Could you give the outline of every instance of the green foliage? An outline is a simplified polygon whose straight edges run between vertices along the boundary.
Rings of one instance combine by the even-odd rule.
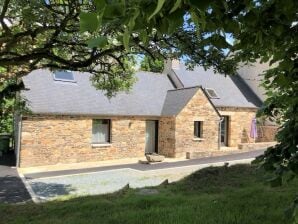
[[[114,76],[117,79],[114,85],[106,85],[106,83],[95,83],[95,86],[100,86],[108,95],[123,90],[128,90],[133,82],[132,74],[127,74],[133,70],[129,69],[124,71],[125,65],[121,63],[130,59],[123,45],[120,41],[117,30],[100,28],[103,18],[108,18],[110,13],[117,13],[122,10],[121,4],[111,6],[104,3],[106,1],[96,1],[98,11],[93,11],[94,8],[89,0],[75,1],[37,0],[4,0],[0,2],[0,68],[1,70],[0,85],[7,81],[11,80],[18,79],[35,69],[43,68],[58,69],[64,69],[77,71],[90,72],[96,76],[102,75],[103,77],[95,80],[105,82],[105,76],[112,73],[116,69],[118,74]],[[112,66],[103,66],[108,63],[114,64]],[[123,75],[119,74],[122,69]],[[109,76],[109,81],[113,78]]]
[[[130,86],[133,82],[133,75],[126,64],[132,54],[143,54],[159,58],[161,56],[173,58],[185,57],[188,66],[200,65],[206,68],[211,67],[218,72],[231,75],[236,73],[238,64],[245,63],[253,63],[259,60],[276,66],[264,73],[264,83],[269,97],[264,106],[262,113],[274,119],[278,118],[282,124],[278,137],[279,143],[276,147],[270,149],[259,159],[264,166],[275,172],[279,176],[289,173],[296,174],[297,166],[298,124],[298,84],[297,63],[298,33],[297,14],[298,0],[263,0],[229,1],[221,0],[207,1],[179,0],[171,1],[131,0],[127,1],[117,0],[106,1],[102,0],[87,1],[63,1],[53,4],[47,4],[43,1],[4,0],[0,2],[2,10],[0,21],[2,25],[0,31],[0,68],[4,68],[6,77],[21,76],[36,68],[45,67],[86,71],[90,71],[95,74],[94,78],[95,86],[99,88],[107,88],[109,96]],[[100,64],[112,64],[106,69],[98,69]],[[12,26],[5,26],[4,20],[11,21]]]
[[[157,59],[154,59],[149,56],[144,56],[143,60],[141,62],[141,70],[146,71],[154,72],[159,73],[163,71],[164,67],[164,60],[156,58]]]
[[[133,75],[135,71],[133,66],[136,62],[133,56],[128,56],[128,57],[124,59],[121,63],[123,66],[123,68],[118,68],[117,64],[109,63],[106,64],[104,69],[102,70],[107,70],[101,74],[101,73],[94,74],[91,78],[92,82],[93,80],[93,85],[98,89],[105,89],[106,91],[106,96],[111,97],[115,94],[114,90],[116,89],[119,91],[126,91],[131,87],[135,80],[134,76]],[[125,79],[123,78],[125,75]]]
[[[196,65],[201,65],[206,68],[211,67],[218,72],[231,75],[236,73],[238,64],[259,62],[272,64],[272,69],[264,72],[264,86],[267,91],[268,97],[260,113],[280,122],[282,124],[277,137],[279,143],[274,147],[268,149],[264,155],[258,158],[259,163],[268,170],[274,172],[276,176],[271,181],[274,186],[282,184],[284,180],[283,176],[289,173],[297,176],[298,156],[298,62],[297,54],[298,44],[298,19],[297,15],[298,1],[294,0],[270,0],[224,1],[220,0],[210,1],[177,0],[173,1],[156,1],[155,6],[150,0],[132,1],[126,1],[117,17],[112,16],[103,20],[101,28],[107,27],[118,30],[117,35],[122,36],[124,31],[126,36],[123,40],[126,49],[134,46],[133,41],[139,41],[142,47],[153,51],[154,55],[161,55],[173,58],[186,57],[186,63],[190,68]],[[137,18],[133,18],[137,25],[128,28],[136,9],[140,11]],[[108,1],[112,5],[119,1]],[[129,32],[132,38],[126,38]]]
[[[0,133],[12,133],[13,131],[13,121],[15,112],[29,111],[25,108],[25,101],[20,99],[16,96],[16,92],[22,88],[23,86],[22,84],[18,84],[13,80],[9,80],[0,85]]]

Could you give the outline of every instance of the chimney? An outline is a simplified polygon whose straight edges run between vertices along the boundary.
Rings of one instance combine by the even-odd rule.
[[[164,72],[166,70],[176,69],[174,70],[179,70],[180,68],[180,61],[176,59],[166,59],[164,63],[165,64],[164,68]]]
[[[165,60],[164,70],[163,73],[167,75],[174,87],[175,88],[177,89],[184,88],[184,87],[183,83],[182,83],[177,75],[174,70],[179,70],[180,68],[180,61],[175,59],[174,60],[170,59],[166,59],[168,60]]]

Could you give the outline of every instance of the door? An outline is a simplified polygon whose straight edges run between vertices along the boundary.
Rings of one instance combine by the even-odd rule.
[[[228,146],[228,133],[229,127],[228,129],[229,121],[229,117],[227,116],[222,116],[221,129],[221,145],[224,146]]]
[[[146,136],[145,149],[145,153],[152,153],[156,152],[157,154],[157,145],[158,127],[158,121],[152,120],[147,120],[146,123]]]

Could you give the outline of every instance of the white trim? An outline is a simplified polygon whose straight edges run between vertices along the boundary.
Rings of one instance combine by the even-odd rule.
[[[106,147],[110,147],[113,145],[110,143],[93,143],[91,144],[92,148],[95,148]]]
[[[20,157],[21,143],[22,137],[21,139],[22,135],[21,137],[22,133],[22,115],[19,116],[18,125],[18,134],[17,138],[18,140],[17,144],[17,148],[16,152],[17,150],[16,161],[16,167],[20,167]]]
[[[204,141],[206,139],[202,138],[193,138],[193,141]]]

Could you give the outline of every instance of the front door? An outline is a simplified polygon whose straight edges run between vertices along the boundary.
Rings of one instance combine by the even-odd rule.
[[[227,116],[222,116],[221,129],[221,145],[224,146],[228,146],[228,129],[229,117]]]
[[[157,152],[157,139],[158,133],[157,135],[158,129],[158,121],[152,120],[147,120],[146,123],[146,138],[145,149],[145,153],[152,153]]]

